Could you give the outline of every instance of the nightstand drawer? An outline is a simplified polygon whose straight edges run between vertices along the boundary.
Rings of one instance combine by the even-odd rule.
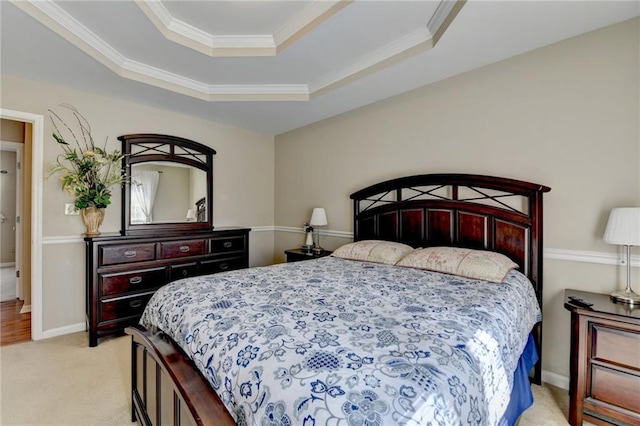
[[[596,400],[605,402],[632,411],[637,411],[640,400],[640,376],[599,365],[592,364],[591,373],[591,389],[590,396]]]
[[[244,251],[245,247],[245,237],[225,237],[223,238],[217,238],[211,240],[211,250],[213,254],[219,254],[240,251]]]
[[[122,264],[145,261],[154,260],[155,258],[155,243],[146,243],[148,244],[124,245],[113,245],[100,247],[100,265]]]
[[[115,320],[122,320],[141,315],[154,292],[149,292],[144,294],[112,300],[102,302],[100,321],[103,322]]]
[[[112,296],[124,293],[160,287],[167,283],[166,270],[165,266],[160,268],[131,271],[124,273],[99,274],[100,286],[102,296]]]
[[[593,335],[592,358],[594,359],[626,366],[640,370],[640,334],[608,327],[600,324],[593,324]]]
[[[169,259],[206,254],[206,249],[205,240],[186,240],[182,241],[173,241],[160,243],[161,251],[160,257],[163,259]]]

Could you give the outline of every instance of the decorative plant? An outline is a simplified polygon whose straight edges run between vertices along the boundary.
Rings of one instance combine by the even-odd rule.
[[[65,153],[58,155],[56,164],[49,169],[48,177],[56,173],[61,173],[62,188],[70,195],[75,197],[74,205],[78,209],[83,209],[93,206],[100,208],[106,208],[111,202],[111,187],[122,184],[124,177],[121,167],[122,153],[116,150],[111,153],[106,151],[106,139],[104,147],[96,146],[91,133],[91,127],[83,115],[73,106],[66,104],[60,104],[73,115],[73,125],[77,124],[78,128],[75,132],[69,124],[59,116],[55,111],[49,110],[54,129],[52,136]]]

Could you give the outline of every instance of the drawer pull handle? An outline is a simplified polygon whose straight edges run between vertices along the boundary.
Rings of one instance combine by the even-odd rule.
[[[219,267],[220,267],[220,270],[228,270],[229,268],[229,264],[227,263],[221,263]]]
[[[185,253],[189,252],[190,248],[191,247],[184,245],[186,246],[180,246],[179,249],[180,252]]]
[[[129,279],[130,284],[138,284],[142,282],[142,278],[141,276],[137,276]]]
[[[229,241],[227,241],[223,243],[223,247],[226,248],[231,248],[233,245],[233,243]]]
[[[137,308],[141,306],[142,304],[142,300],[136,300],[129,302],[129,306],[132,308]]]
[[[183,270],[182,271],[182,275],[183,277],[187,277],[188,273],[189,272],[185,269]]]
[[[127,258],[135,258],[137,254],[138,253],[134,250],[127,250],[129,251],[125,251],[123,255]]]

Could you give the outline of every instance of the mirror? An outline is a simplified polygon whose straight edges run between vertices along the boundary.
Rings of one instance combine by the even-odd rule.
[[[206,172],[199,169],[167,162],[134,163],[131,168],[131,193],[130,214],[131,224],[138,224],[192,221],[206,221],[206,209],[203,207],[200,217],[197,216],[198,208],[197,202],[206,198]]]
[[[213,229],[212,214],[212,160],[215,150],[193,141],[172,136],[149,134],[123,135],[117,138],[123,142],[123,167],[129,183],[123,186],[122,235],[150,234],[173,232],[205,232]]]

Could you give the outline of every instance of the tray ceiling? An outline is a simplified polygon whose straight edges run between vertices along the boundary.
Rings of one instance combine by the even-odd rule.
[[[278,134],[423,85],[639,15],[639,1],[507,1],[355,1],[308,0],[304,1],[239,0],[231,1],[21,1],[0,2],[2,17],[2,72],[122,98],[267,133]]]

